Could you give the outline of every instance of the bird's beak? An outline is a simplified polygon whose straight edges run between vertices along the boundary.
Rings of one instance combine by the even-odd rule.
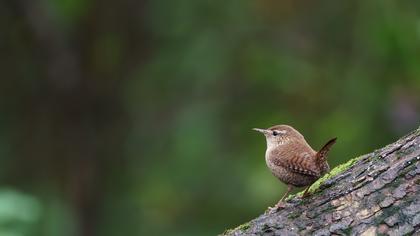
[[[253,130],[260,132],[264,134],[268,134],[270,132],[268,130],[264,129],[257,128],[253,128]]]

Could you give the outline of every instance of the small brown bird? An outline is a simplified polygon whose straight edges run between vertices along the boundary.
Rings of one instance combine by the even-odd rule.
[[[255,130],[264,134],[266,138],[267,146],[265,157],[267,166],[273,174],[275,176],[281,181],[288,185],[287,191],[275,206],[274,208],[280,208],[284,207],[283,200],[290,192],[295,187],[301,187],[308,186],[304,192],[303,197],[307,197],[309,186],[323,175],[330,169],[326,159],[331,146],[336,142],[336,138],[334,138],[329,141],[317,152],[312,149],[301,134],[291,126],[285,125],[277,125],[266,129],[253,128]]]

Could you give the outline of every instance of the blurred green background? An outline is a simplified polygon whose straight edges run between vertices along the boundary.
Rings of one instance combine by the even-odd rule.
[[[358,1],[308,1],[244,0],[240,1],[188,0],[171,1],[155,0],[88,1],[78,0],[5,0],[0,2],[0,235],[15,236],[38,235],[46,236],[177,235],[214,235],[256,217],[280,198],[285,188],[266,168],[264,159],[265,145],[264,137],[250,129],[256,127],[264,128],[277,124],[290,124],[300,131],[316,150],[330,138],[339,137],[328,159],[333,166],[387,144],[419,126],[420,117],[420,1],[392,1],[388,0]]]

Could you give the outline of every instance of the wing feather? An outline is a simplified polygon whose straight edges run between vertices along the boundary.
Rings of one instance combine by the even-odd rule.
[[[313,158],[308,152],[304,152],[299,154],[291,152],[287,153],[275,153],[276,158],[271,159],[275,165],[280,166],[289,170],[290,171],[301,174],[318,177],[320,176],[320,171],[318,167],[316,165],[314,160],[307,161],[309,160],[307,159]]]

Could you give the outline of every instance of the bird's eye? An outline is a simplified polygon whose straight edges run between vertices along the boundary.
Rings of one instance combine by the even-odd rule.
[[[274,130],[273,132],[273,136],[276,136],[280,133],[278,131]]]

